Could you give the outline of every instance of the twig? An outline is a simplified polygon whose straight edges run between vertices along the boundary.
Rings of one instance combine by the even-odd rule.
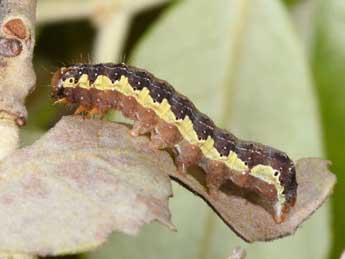
[[[0,130],[1,134],[0,149],[0,159],[2,159],[16,149],[19,141],[19,132],[18,127],[25,124],[27,113],[24,102],[27,95],[33,87],[35,80],[35,75],[32,65],[32,56],[34,44],[34,30],[36,1],[32,0],[2,0],[0,3],[0,76],[1,80],[0,91]],[[37,257],[29,255],[17,254],[0,253],[0,259],[32,259]]]
[[[1,80],[0,91],[0,130],[1,134],[0,149],[0,160],[17,148],[19,140],[18,131],[18,127],[25,124],[27,113],[24,103],[26,97],[34,85],[36,79],[32,64],[32,56],[34,44],[34,33],[36,0],[2,0],[0,3],[0,76]]]
[[[29,255],[21,254],[12,254],[0,253],[0,259],[35,259],[39,257]]]

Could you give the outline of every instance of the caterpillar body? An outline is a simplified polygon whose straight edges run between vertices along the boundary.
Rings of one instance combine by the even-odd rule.
[[[285,220],[289,210],[295,204],[297,193],[297,186],[294,162],[283,152],[263,144],[241,140],[226,130],[217,127],[209,117],[199,111],[188,98],[179,93],[167,82],[157,78],[147,71],[123,64],[105,63],[107,64],[80,64],[61,68],[52,76],[52,95],[58,103],[71,103],[80,104],[75,113],[86,112],[90,115],[97,114],[104,114],[110,109],[120,110],[127,117],[135,121],[130,133],[134,136],[150,134],[152,146],[158,149],[171,149],[175,151],[175,162],[179,172],[185,174],[187,168],[194,165],[201,167],[205,173],[205,179],[208,190],[211,196],[216,197],[229,179],[234,185],[242,190],[254,193],[265,207],[272,215],[274,220],[279,223]]]

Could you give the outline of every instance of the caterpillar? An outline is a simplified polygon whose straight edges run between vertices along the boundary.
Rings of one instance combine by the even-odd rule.
[[[149,134],[151,140],[150,145],[157,149],[169,149],[175,152],[174,159],[179,173],[186,174],[188,168],[195,165],[203,169],[205,177],[206,186],[210,195],[216,198],[222,190],[223,186],[229,181],[239,189],[256,195],[265,209],[271,214],[276,223],[284,222],[289,211],[295,204],[297,193],[297,186],[294,162],[283,152],[269,146],[254,142],[241,140],[226,130],[217,127],[209,117],[198,110],[188,98],[179,93],[167,82],[157,78],[145,70],[122,64],[104,63],[106,64],[79,64],[60,68],[54,74],[51,81],[52,91],[52,96],[57,103],[70,104],[79,104],[75,114],[85,112],[90,116],[97,114],[105,114],[108,110],[113,109],[121,111],[125,116],[135,121],[129,133],[134,136]]]

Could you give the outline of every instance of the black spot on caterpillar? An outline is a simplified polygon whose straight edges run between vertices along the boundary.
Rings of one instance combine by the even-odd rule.
[[[60,103],[75,103],[80,105],[75,113],[86,112],[90,115],[98,113],[104,114],[110,109],[120,110],[125,116],[136,121],[130,133],[134,136],[146,134],[151,134],[151,145],[158,149],[170,148],[176,150],[177,155],[175,161],[179,172],[184,173],[189,166],[198,165],[205,171],[206,184],[210,195],[219,196],[220,188],[229,180],[243,190],[254,192],[263,201],[277,223],[284,221],[290,208],[294,206],[297,193],[297,186],[294,163],[285,153],[271,147],[258,143],[240,140],[228,131],[218,128],[208,116],[200,112],[188,98],[175,91],[173,87],[165,81],[157,78],[147,71],[122,64],[114,64],[109,63],[95,65],[81,64],[62,68],[56,71],[52,79],[52,96]]]

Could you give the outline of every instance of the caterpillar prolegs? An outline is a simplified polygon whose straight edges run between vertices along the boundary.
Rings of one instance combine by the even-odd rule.
[[[97,114],[104,114],[110,109],[119,110],[127,117],[135,121],[130,133],[134,136],[150,134],[152,146],[158,149],[172,149],[176,151],[175,162],[179,171],[185,173],[187,168],[194,165],[201,167],[205,173],[206,184],[210,194],[216,197],[228,180],[238,188],[244,191],[252,192],[263,201],[277,223],[284,222],[290,208],[294,206],[297,193],[297,186],[294,162],[283,152],[262,144],[239,139],[229,132],[216,126],[210,118],[198,110],[189,99],[179,93],[167,82],[157,78],[147,71],[122,64],[105,63],[107,64],[83,64],[64,67],[55,72],[52,79],[52,96],[60,103],[74,103],[80,105],[75,113],[86,112],[90,115]]]

